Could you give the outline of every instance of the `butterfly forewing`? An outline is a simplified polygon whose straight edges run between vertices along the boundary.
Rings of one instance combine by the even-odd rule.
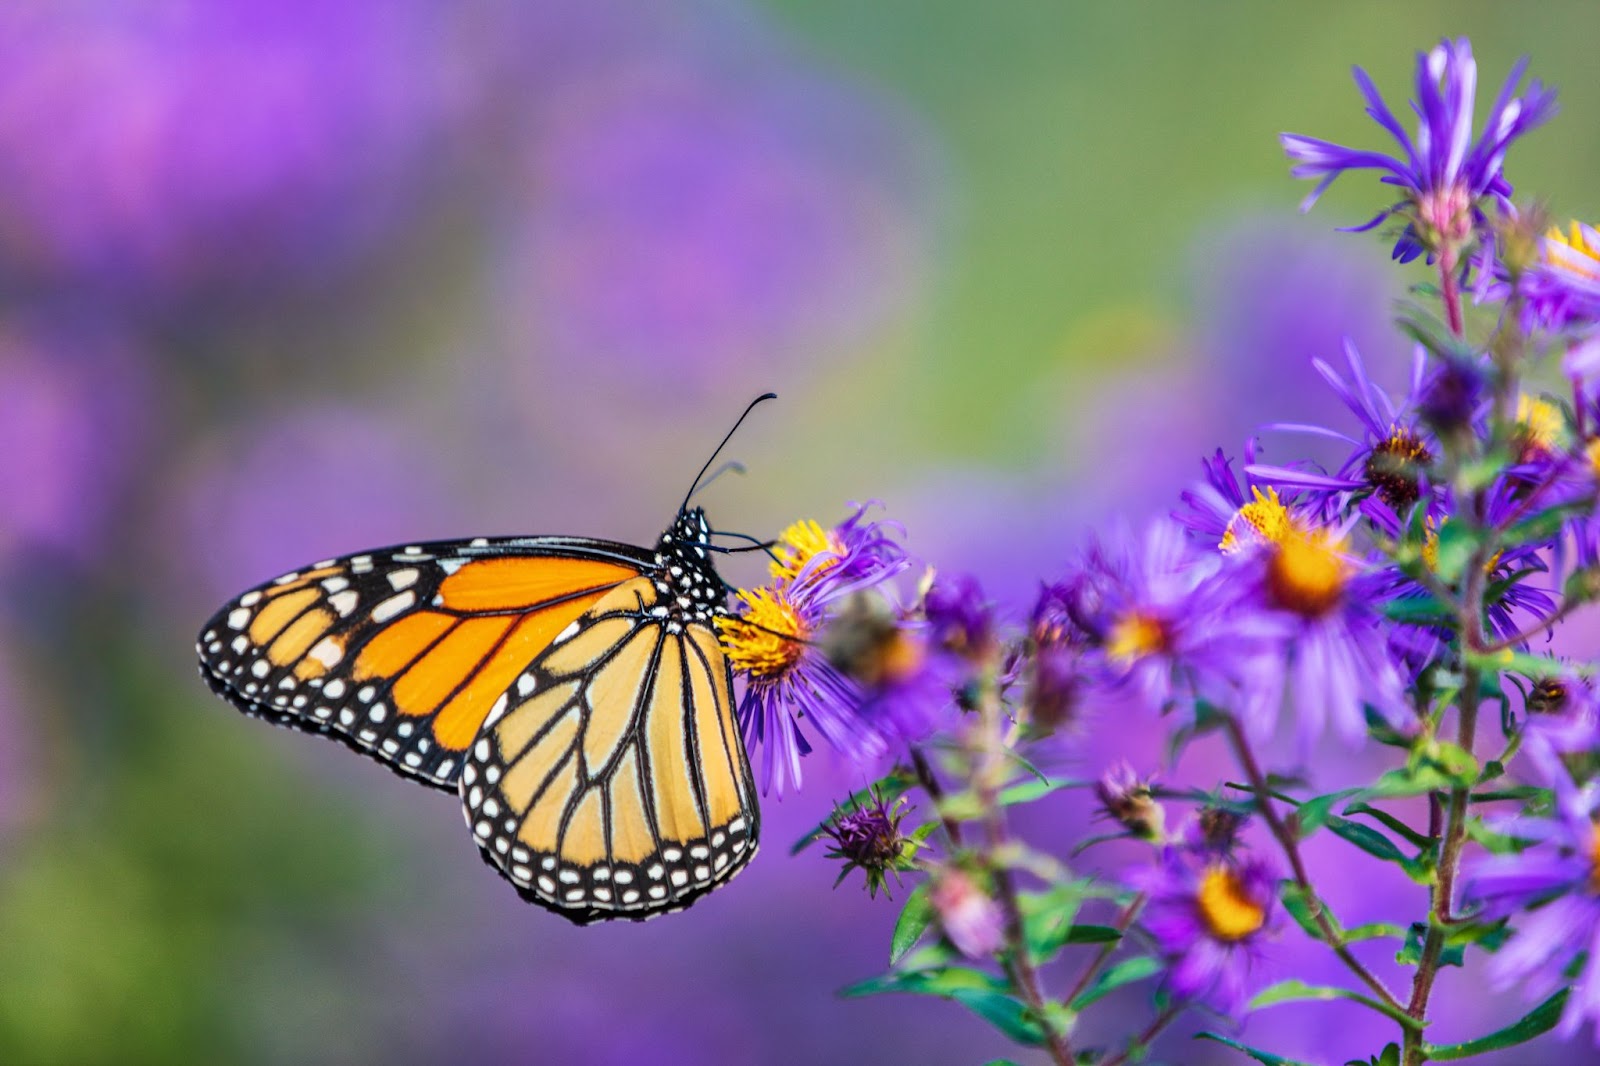
[[[685,907],[735,874],[755,854],[760,819],[749,767],[732,715],[728,667],[710,624],[717,610],[704,590],[714,578],[688,558],[615,588],[574,622],[515,680],[506,706],[497,708],[470,752],[459,783],[467,820],[484,855],[528,898],[581,923],[610,918],[644,918]]]
[[[440,788],[453,788],[466,754],[492,709],[520,674],[567,627],[622,584],[636,579],[653,561],[649,552],[623,545],[571,538],[478,539],[385,549],[318,563],[248,591],[221,609],[203,628],[199,643],[201,673],[212,688],[246,713],[304,730],[332,735],[403,773]]]

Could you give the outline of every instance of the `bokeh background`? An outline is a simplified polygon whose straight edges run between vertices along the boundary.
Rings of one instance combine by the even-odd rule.
[[[1600,210],[1600,85],[1592,76],[1597,13],[1589,4],[1006,4],[922,0],[638,3],[466,0],[10,0],[0,7],[0,1062],[979,1063],[1008,1049],[959,1007],[904,999],[840,1000],[834,990],[881,969],[894,912],[787,847],[861,777],[816,756],[803,793],[767,803],[765,854],[733,885],[684,914],[648,924],[577,929],[525,904],[478,862],[455,806],[327,743],[245,720],[210,697],[193,675],[192,634],[223,597],[309,559],[421,537],[561,531],[646,542],[662,528],[704,454],[751,395],[779,391],[734,444],[750,475],[722,479],[703,499],[723,527],[768,533],[797,516],[841,517],[847,499],[881,498],[930,561],[973,571],[1013,606],[1071,557],[1084,530],[1165,510],[1214,446],[1232,449],[1260,421],[1339,417],[1306,362],[1352,335],[1391,381],[1406,354],[1385,328],[1393,300],[1423,275],[1392,267],[1379,240],[1330,232],[1372,214],[1376,186],[1344,182],[1305,220],[1274,136],[1283,129],[1376,144],[1346,69],[1363,63],[1398,104],[1414,52],[1447,33],[1472,35],[1487,95],[1519,53],[1561,90],[1564,113],[1509,161],[1517,185],[1587,219]],[[1358,1014],[1280,1008],[1251,1020],[1244,1038],[1319,1063],[1375,1052],[1391,1034]],[[1417,886],[1356,878],[1338,844],[1312,860],[1348,925],[1424,905]],[[1149,728],[1126,708],[1097,707],[1058,759],[1092,773],[1115,751],[1155,768]],[[1439,1039],[1465,1039],[1520,1014],[1515,997],[1488,997],[1472,969],[1447,973],[1438,999]],[[1067,848],[1090,815],[1078,798],[1029,825],[1041,845]],[[1169,1063],[1238,1061],[1179,1032],[1161,1048]],[[1501,1063],[1596,1061],[1586,1045],[1537,1044]],[[1334,751],[1311,768],[1332,785],[1363,770]],[[1390,943],[1363,950],[1398,980]],[[1204,749],[1170,777],[1208,774]],[[1292,936],[1276,962],[1301,966]]]

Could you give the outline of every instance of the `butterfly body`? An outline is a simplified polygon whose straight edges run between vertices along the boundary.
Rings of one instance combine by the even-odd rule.
[[[480,853],[527,898],[581,923],[615,917],[645,918],[686,906],[739,871],[755,853],[760,822],[749,765],[733,716],[729,670],[713,628],[728,590],[710,562],[708,526],[700,509],[684,510],[652,549],[584,538],[544,537],[470,540],[411,545],[325,560],[247,592],[221,608],[200,632],[201,673],[212,689],[247,714],[336,739],[429,786],[456,790]]]

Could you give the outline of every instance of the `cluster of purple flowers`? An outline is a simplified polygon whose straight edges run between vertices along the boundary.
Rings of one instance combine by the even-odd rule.
[[[1494,954],[1492,979],[1540,997],[1568,988],[1560,1029],[1565,1036],[1600,1016],[1600,721],[1591,664],[1556,660],[1533,641],[1600,593],[1600,235],[1586,225],[1546,229],[1535,211],[1514,207],[1502,166],[1509,145],[1554,113],[1554,95],[1514,70],[1474,140],[1475,63],[1467,41],[1446,41],[1417,59],[1416,135],[1407,135],[1363,72],[1355,72],[1371,116],[1402,145],[1403,158],[1285,134],[1295,176],[1320,179],[1306,206],[1343,172],[1374,168],[1403,195],[1360,230],[1401,218],[1394,258],[1437,265],[1444,327],[1422,325],[1401,396],[1379,385],[1353,344],[1345,343],[1341,368],[1319,359],[1313,365],[1351,416],[1348,425],[1264,425],[1268,443],[1311,439],[1321,456],[1265,463],[1261,439],[1246,440],[1239,461],[1218,449],[1172,515],[1091,543],[1063,576],[1043,586],[1024,626],[1004,626],[971,577],[939,575],[904,607],[882,596],[885,581],[911,565],[895,542],[860,514],[830,532],[803,522],[780,537],[772,587],[744,592],[723,634],[746,689],[740,717],[777,785],[799,784],[800,719],[845,752],[871,760],[913,741],[917,783],[935,800],[951,855],[920,860],[882,797],[835,818],[836,855],[870,870],[925,868],[928,901],[950,946],[970,959],[996,958],[1056,1061],[1069,1061],[1068,1022],[1057,1026],[1024,957],[1035,950],[1029,924],[1047,898],[1017,893],[1012,867],[1049,879],[1070,877],[1053,859],[1006,849],[999,751],[1015,753],[1094,705],[1129,695],[1185,735],[1220,727],[1246,784],[1230,804],[1196,791],[1169,793],[1200,806],[1179,832],[1169,834],[1155,785],[1118,766],[1096,784],[1102,812],[1152,849],[1151,860],[1122,877],[1123,930],[1135,922],[1164,969],[1164,1002],[1242,1015],[1255,982],[1254,968],[1294,894],[1298,918],[1367,987],[1347,994],[1402,1022],[1405,1064],[1423,1061],[1426,1006],[1454,923],[1485,931],[1466,938]],[[1294,774],[1272,785],[1253,750],[1273,740],[1284,717],[1292,721],[1300,766],[1330,730],[1349,749],[1375,739],[1408,755],[1368,797],[1431,794],[1435,815],[1425,833],[1380,810],[1379,823],[1424,850],[1406,869],[1431,892],[1409,1005],[1352,955],[1309,880],[1297,842],[1330,819],[1331,803],[1355,791],[1297,800]],[[1522,388],[1551,339],[1565,349],[1571,400]],[[949,707],[944,772],[963,778],[957,801],[947,798],[916,741]],[[1474,756],[1479,708],[1491,697],[1501,703],[1505,750],[1480,772]],[[1521,816],[1482,820],[1468,841],[1469,804],[1531,798]],[[1473,788],[1527,764],[1538,785],[1475,795]],[[1342,821],[1340,835],[1388,862],[1401,850]],[[1243,845],[1244,822],[1269,831],[1285,863]],[[1496,316],[1476,341],[1468,327],[1463,291]],[[981,822],[983,845],[962,836],[961,821]],[[1530,1014],[1517,1039],[1549,1029]],[[1276,804],[1301,807],[1286,820]]]

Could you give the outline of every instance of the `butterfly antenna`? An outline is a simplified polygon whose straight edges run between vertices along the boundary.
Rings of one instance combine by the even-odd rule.
[[[763,402],[777,398],[776,393],[768,392],[759,396],[749,404],[701,468],[680,505],[679,511],[680,515],[687,507],[689,501],[719,454],[754,408]]]
[[[706,545],[710,550],[722,554],[734,554],[755,551],[763,551],[770,559],[782,565],[784,561],[772,550],[778,542],[774,540],[760,540],[750,535],[725,531],[713,531],[711,536],[721,536],[744,540],[749,542],[748,546],[736,548],[732,548],[715,545]]]
[[[699,493],[704,491],[720,477],[725,473],[736,473],[743,476],[747,471],[744,464],[736,460],[727,460],[708,476],[703,479],[691,492],[691,498]]]

